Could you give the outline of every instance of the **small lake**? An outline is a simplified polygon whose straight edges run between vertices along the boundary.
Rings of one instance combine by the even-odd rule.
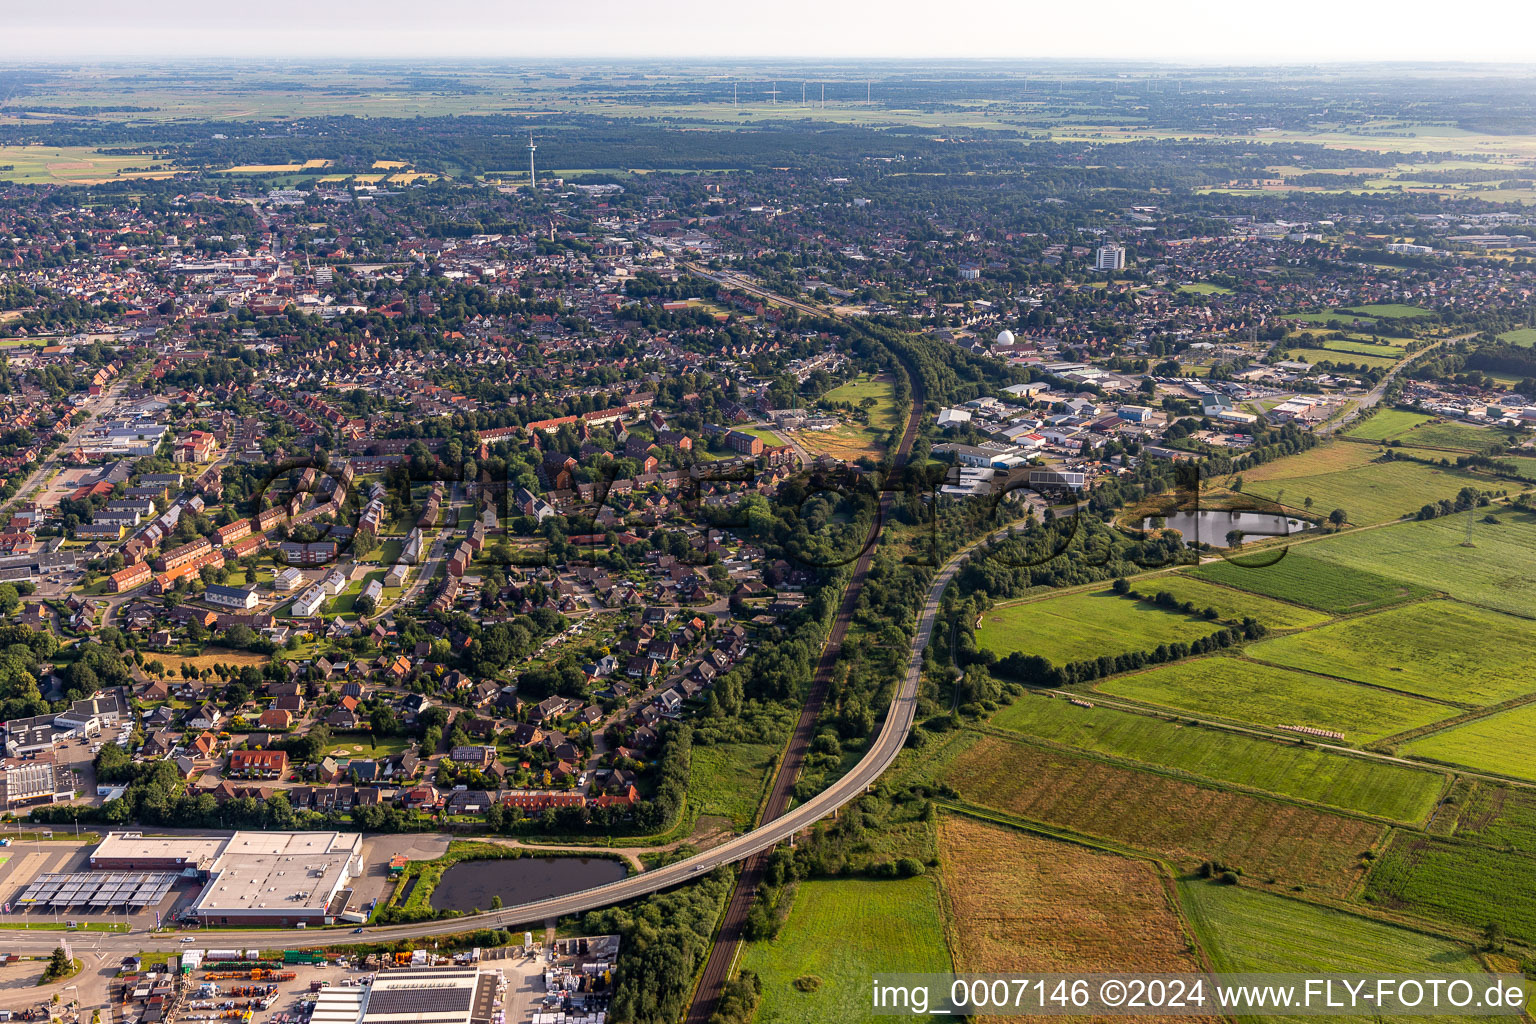
[[[620,860],[598,857],[554,857],[524,856],[516,859],[463,861],[447,868],[429,900],[434,909],[469,912],[478,907],[483,912],[491,909],[493,897],[500,896],[504,905],[511,906],[568,894],[622,879],[628,871]]]
[[[1243,544],[1262,537],[1283,536],[1304,531],[1312,526],[1305,521],[1276,514],[1234,511],[1201,510],[1197,512],[1181,512],[1163,518],[1166,528],[1178,530],[1187,544],[1202,542],[1218,547],[1227,547],[1227,534],[1234,529],[1244,532]],[[1142,524],[1144,529],[1152,529],[1152,519],[1146,519]]]

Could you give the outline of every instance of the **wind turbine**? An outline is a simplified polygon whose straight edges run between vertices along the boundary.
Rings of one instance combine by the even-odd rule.
[[[773,82],[773,88],[766,92],[770,96],[772,105],[776,105],[778,95],[780,91],[777,88],[777,83]]]

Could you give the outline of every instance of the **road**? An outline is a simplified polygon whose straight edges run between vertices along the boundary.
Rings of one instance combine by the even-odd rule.
[[[27,499],[29,494],[44,483],[53,472],[61,468],[63,458],[76,448],[80,438],[115,409],[127,380],[120,378],[92,400],[88,399],[81,407],[81,412],[91,414],[81,418],[67,436],[67,440],[56,447],[21,485],[12,500],[6,504],[5,511],[9,511],[10,507]]]
[[[1317,430],[1318,436],[1330,436],[1352,423],[1365,411],[1379,404],[1393,380],[1412,363],[1448,343],[1458,342],[1476,336],[1472,334],[1466,334],[1450,338],[1443,339],[1419,350],[1397,363],[1355,407],[1337,420],[1320,425]]]

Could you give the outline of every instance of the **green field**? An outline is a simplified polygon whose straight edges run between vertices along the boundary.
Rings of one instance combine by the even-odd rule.
[[[1403,304],[1391,303],[1378,303],[1347,307],[1337,307],[1337,311],[1350,313],[1370,317],[1382,317],[1398,319],[1423,317],[1431,315],[1430,311],[1417,307]]]
[[[1100,706],[1089,709],[1063,700],[1026,695],[993,716],[997,727],[1061,744],[1186,772],[1211,779],[1407,822],[1421,821],[1433,810],[1444,784],[1441,775],[1327,752],[1296,743],[1276,742]]]
[[[1506,332],[1498,336],[1500,340],[1524,347],[1530,347],[1536,344],[1536,328],[1525,328]]]
[[[1525,616],[1536,616],[1536,575],[1526,570],[1531,551],[1536,550],[1536,514],[1500,509],[1485,509],[1423,521],[1412,521],[1376,530],[1355,531],[1304,546],[1308,557],[1388,576],[1440,590],[1462,600]],[[1468,518],[1472,520],[1472,547],[1466,547]],[[1481,521],[1490,512],[1498,519],[1497,525]]]
[[[1528,943],[1536,942],[1536,859],[1527,855],[1495,851],[1478,846],[1399,832],[1394,834],[1384,854],[1378,860],[1368,878],[1362,898],[1376,904],[1429,918],[1450,921],[1479,931],[1488,923],[1497,922],[1511,938]]]
[[[1225,973],[1321,973],[1423,975],[1483,973],[1481,966],[1470,950],[1447,940],[1356,915],[1246,888],[1191,879],[1180,882],[1178,891],[1191,924],[1215,971]],[[1372,1020],[1424,1020],[1420,1017],[1388,1018],[1372,1014]],[[1240,1019],[1287,1020],[1318,1019],[1265,1017]]]
[[[1471,792],[1464,802],[1458,820],[1455,834],[1493,847],[1514,849],[1536,855],[1536,793],[1529,789],[1519,789],[1476,782]]]
[[[736,743],[707,745],[696,742],[692,748],[689,781],[689,799],[700,815],[728,817],[737,829],[750,827],[754,822],[763,791],[765,778],[780,748],[770,744]]]
[[[936,882],[929,875],[901,880],[813,880],[799,883],[790,914],[776,938],[747,944],[739,962],[742,969],[756,971],[764,986],[755,1020],[759,1024],[820,1024],[827,1022],[883,1021],[889,1018],[873,1015],[870,1003],[870,980],[883,972],[950,972],[951,964],[941,920]],[[815,991],[799,991],[794,982],[815,979]]]
[[[1344,432],[1345,436],[1369,440],[1388,440],[1402,435],[1416,427],[1433,421],[1436,417],[1407,410],[1392,408],[1381,408],[1378,412],[1352,425]]]
[[[1456,713],[1451,708],[1419,699],[1300,672],[1263,665],[1233,657],[1218,656],[1191,660],[1119,677],[1098,684],[1097,689],[1107,694],[1170,708],[1194,715],[1205,715],[1272,728],[1284,725],[1313,727],[1345,733],[1348,743],[1363,743],[1447,718]]]
[[[1536,781],[1536,704],[1526,704],[1416,739],[1404,745],[1401,752],[1465,766],[1473,769]]]
[[[1472,706],[1488,706],[1536,690],[1536,681],[1530,678],[1529,667],[1536,658],[1536,637],[1528,621],[1453,601],[1432,599],[1249,645],[1247,655],[1257,660]]]
[[[1188,601],[1201,609],[1212,606],[1223,620],[1238,621],[1250,617],[1272,630],[1289,630],[1319,625],[1329,620],[1326,614],[1196,579],[1186,574],[1166,574],[1153,577],[1140,578],[1132,581],[1132,589],[1150,596],[1165,591],[1181,602]]]
[[[976,632],[977,646],[994,652],[1001,658],[1016,652],[1038,655],[1057,665],[1130,651],[1151,650],[1161,644],[1198,639],[1217,631],[1221,626],[1102,589],[995,607],[987,612]]]
[[[1368,351],[1357,351],[1355,347],[1345,347],[1348,343],[1329,342],[1322,346],[1293,347],[1286,350],[1286,358],[1313,364],[1324,362],[1361,365],[1373,368],[1385,368],[1393,366],[1401,357],[1397,355],[1388,354],[1386,349],[1370,350],[1370,346],[1362,346]]]
[[[1376,451],[1366,446],[1339,442],[1260,466],[1257,471],[1244,473],[1247,494],[1282,502],[1291,509],[1303,509],[1307,498],[1313,499],[1312,512],[1325,514],[1335,508],[1344,508],[1352,525],[1368,525],[1390,521],[1415,512],[1425,503],[1455,496],[1466,485],[1480,491],[1502,489],[1506,484],[1493,478],[1450,467],[1431,466],[1409,461],[1376,461]],[[1334,452],[1340,447],[1354,450],[1343,459]]]
[[[1312,552],[1318,549],[1314,544],[1290,549],[1276,563],[1252,567],[1224,560],[1212,562],[1191,571],[1191,576],[1336,613],[1356,613],[1428,596],[1433,591],[1368,571],[1318,560],[1302,551]]]
[[[1232,290],[1219,285],[1202,282],[1195,282],[1179,285],[1178,290],[1185,293],[1205,295],[1218,294],[1232,294]]]
[[[857,407],[865,399],[873,399],[876,403],[870,410],[869,427],[883,435],[898,423],[898,412],[895,402],[894,386],[890,380],[871,376],[864,376],[843,384],[825,393],[821,398],[826,401],[851,404]]]

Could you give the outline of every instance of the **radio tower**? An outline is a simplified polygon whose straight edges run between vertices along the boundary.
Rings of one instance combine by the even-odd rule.
[[[530,176],[530,190],[536,186],[535,175],[535,164],[534,159],[536,148],[530,130],[528,145]]]

